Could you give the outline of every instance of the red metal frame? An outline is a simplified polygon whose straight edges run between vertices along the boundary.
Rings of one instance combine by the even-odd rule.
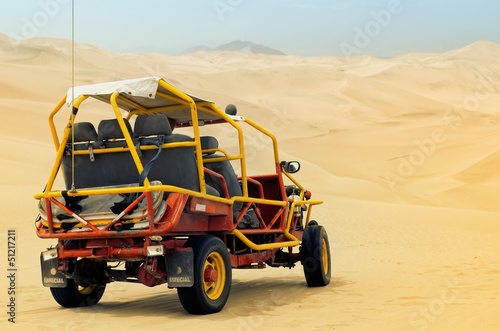
[[[72,211],[55,199],[52,198],[46,199],[47,208],[47,213],[49,228],[44,227],[41,221],[37,223],[37,235],[42,238],[75,239],[105,238],[120,237],[144,237],[158,235],[163,235],[169,232],[178,222],[189,197],[189,194],[171,193],[166,201],[167,205],[167,210],[162,218],[155,226],[154,223],[154,210],[152,202],[152,197],[150,192],[144,193],[148,203],[149,229],[139,230],[131,230],[123,231],[111,230],[111,226],[124,216],[126,213],[122,212],[118,217],[108,223],[103,229],[99,229]],[[88,223],[84,224],[92,230],[84,232],[63,232],[55,233],[52,221],[52,216],[50,202],[54,203],[71,215],[76,216]],[[142,195],[135,201],[144,199]]]
[[[287,241],[284,235],[287,217],[288,206],[279,206],[263,205],[250,202],[245,202],[239,216],[234,222],[232,206],[223,203],[178,193],[170,192],[166,201],[167,209],[162,218],[155,223],[152,192],[144,192],[112,220],[101,229],[95,226],[54,198],[45,199],[49,227],[44,227],[41,221],[37,225],[37,236],[44,238],[59,238],[58,255],[59,260],[82,258],[135,261],[148,261],[147,248],[151,243],[150,236],[162,236],[163,240],[155,242],[154,245],[161,245],[166,249],[179,251],[189,249],[183,247],[185,240],[176,238],[182,236],[202,235],[208,233],[222,235],[225,240],[252,205],[259,221],[259,229],[239,229],[244,234],[250,236],[266,234],[274,234],[274,243]],[[265,199],[266,195],[265,182],[271,189],[270,199],[288,201],[284,189],[281,167],[277,164],[277,174],[247,177],[248,181],[256,188],[256,198]],[[148,229],[120,231],[113,229],[123,217],[146,198],[147,214],[149,218],[149,225]],[[82,222],[91,231],[79,232],[66,232],[62,229],[57,233],[53,223],[51,206],[52,203]],[[230,253],[232,267],[255,265],[262,268],[265,262],[273,257],[280,248],[257,251],[250,251],[239,254]],[[139,277],[141,282],[153,286],[164,282],[163,271],[154,269],[154,275],[145,269]],[[225,198],[229,198],[229,194],[224,176],[204,167],[205,173],[213,176],[221,181]],[[87,239],[82,242],[83,247],[71,247],[63,245],[63,241],[69,239]],[[302,231],[295,231],[298,218],[292,218],[291,233],[302,239]],[[267,208],[265,217],[261,214],[260,208]],[[235,250],[235,237],[231,236]],[[265,219],[272,217],[267,224]],[[269,215],[270,210],[275,215]],[[146,238],[141,240],[135,237]]]
[[[222,185],[224,192],[224,197],[228,199],[230,198],[225,178],[220,174],[205,167],[204,168],[204,172],[217,178],[222,181]]]

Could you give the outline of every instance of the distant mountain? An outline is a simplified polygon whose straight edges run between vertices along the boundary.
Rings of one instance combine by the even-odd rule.
[[[227,43],[214,48],[214,51],[230,51],[246,53],[262,54],[275,55],[286,55],[280,51],[260,44],[256,44],[252,42],[240,41],[233,41],[228,43]]]
[[[237,52],[249,54],[256,54],[279,55],[286,55],[286,54],[278,50],[259,44],[251,42],[238,40],[239,41],[234,41],[212,48],[204,45],[196,46],[190,48],[182,52],[181,54],[187,54],[199,52],[203,51],[206,52],[215,52],[222,51]]]
[[[197,45],[199,46],[194,46],[181,52],[181,54],[189,54],[199,52],[209,52],[213,50],[213,49],[205,45]]]

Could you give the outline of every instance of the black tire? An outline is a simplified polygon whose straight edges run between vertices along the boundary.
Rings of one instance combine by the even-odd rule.
[[[330,283],[331,277],[331,263],[330,250],[327,232],[322,226],[316,225],[310,225],[306,227],[303,235],[301,251],[301,262],[303,266],[306,281],[309,287],[325,286]]]
[[[81,307],[94,305],[99,302],[103,295],[105,290],[106,284],[92,285],[84,287],[80,286],[72,279],[68,279],[66,288],[50,288],[52,295],[57,303],[64,307],[72,308],[73,307]]]
[[[177,289],[179,298],[186,311],[193,314],[209,314],[221,311],[225,304],[229,296],[232,279],[232,270],[229,253],[225,244],[219,238],[210,235],[200,236],[188,240],[185,246],[193,248],[194,256],[194,285],[191,287],[178,287]],[[206,279],[211,275],[206,275],[207,271],[212,269],[217,272],[214,280]]]

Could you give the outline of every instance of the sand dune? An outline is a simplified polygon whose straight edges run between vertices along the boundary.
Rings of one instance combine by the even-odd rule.
[[[491,330],[500,328],[497,312],[500,307],[500,193],[500,171],[500,45],[480,41],[462,49],[440,54],[409,54],[391,59],[380,59],[364,56],[347,58],[256,55],[225,52],[167,56],[156,54],[116,54],[92,45],[76,44],[76,85],[153,75],[162,76],[182,90],[213,100],[222,107],[229,103],[237,104],[241,115],[249,117],[277,134],[283,159],[302,161],[302,170],[296,177],[325,204],[315,208],[314,217],[328,229],[333,255],[333,281],[327,288],[307,289],[300,264],[295,269],[235,270],[232,293],[224,310],[219,314],[207,316],[190,316],[182,309],[175,291],[166,288],[116,283],[110,284],[100,304],[94,307],[69,310],[60,308],[41,284],[38,253],[55,242],[36,238],[33,223],[36,213],[36,202],[31,196],[43,188],[48,177],[55,153],[47,122],[48,115],[71,84],[71,46],[68,40],[38,39],[15,41],[0,34],[0,103],[3,119],[0,123],[2,207],[0,229],[4,237],[8,228],[16,228],[19,236],[18,325],[22,330],[159,329],[192,329],[207,328],[247,330],[290,329],[327,330]],[[252,169],[259,172],[267,169],[258,156],[270,154],[261,137],[250,134],[247,143]],[[234,142],[229,133],[219,132],[222,142],[230,147]],[[96,108],[81,116],[91,121],[104,109]],[[2,299],[6,295],[7,281],[3,276],[0,284]],[[56,121],[64,126],[66,114]],[[4,315],[0,325],[8,325]]]

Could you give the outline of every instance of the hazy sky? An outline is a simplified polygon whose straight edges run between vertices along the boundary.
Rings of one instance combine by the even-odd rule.
[[[196,45],[206,45],[212,47],[235,40],[251,41],[275,48],[285,53],[307,56],[322,55],[347,55],[366,54],[385,57],[411,52],[439,52],[459,48],[479,40],[489,40],[500,43],[500,1],[487,0],[273,0],[75,0],[75,41],[85,43],[92,43],[113,51],[156,52],[175,54]],[[71,0],[1,0],[0,17],[0,32],[17,39],[33,37],[50,37],[71,39]]]

